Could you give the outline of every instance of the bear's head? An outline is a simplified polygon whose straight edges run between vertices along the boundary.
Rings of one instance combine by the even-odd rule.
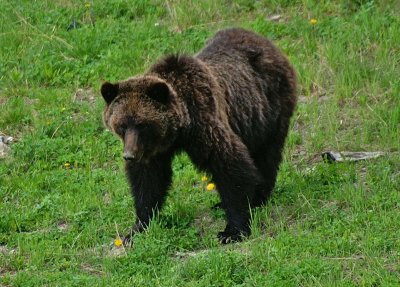
[[[106,103],[103,117],[105,125],[114,133],[122,139],[124,146],[123,157],[127,161],[146,163],[154,156],[167,150],[172,146],[177,136],[178,130],[181,125],[181,117],[177,108],[176,98],[176,93],[172,87],[163,80],[155,76],[141,76],[114,83],[105,82],[101,88],[101,93]]]

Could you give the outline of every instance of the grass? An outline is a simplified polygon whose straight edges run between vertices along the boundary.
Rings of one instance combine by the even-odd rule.
[[[0,160],[0,285],[5,286],[400,286],[400,277],[400,131],[400,18],[398,1],[277,1],[158,1],[120,0],[83,2],[70,0],[16,1],[0,1],[0,132],[15,137],[11,156]],[[268,205],[253,212],[252,236],[242,243],[225,246],[217,244],[216,233],[224,227],[223,213],[209,208],[219,200],[216,193],[206,191],[206,184],[184,154],[174,160],[174,182],[164,209],[146,233],[136,236],[131,249],[115,249],[113,240],[129,228],[134,219],[133,204],[123,172],[120,143],[102,124],[101,115],[104,103],[98,93],[101,81],[122,79],[143,71],[160,56],[170,52],[195,53],[216,30],[231,26],[243,26],[273,39],[286,53],[298,71],[300,101],[293,120],[275,192]],[[377,159],[354,163],[327,164],[318,159],[325,150],[352,151],[384,151],[385,155]],[[279,21],[267,20],[271,15],[279,15]],[[67,29],[73,22],[78,23],[74,29]]]

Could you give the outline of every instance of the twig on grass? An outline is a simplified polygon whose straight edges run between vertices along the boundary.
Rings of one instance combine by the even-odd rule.
[[[61,127],[62,125],[66,123],[66,121],[63,121],[55,130],[51,136],[51,138],[53,138],[57,132]]]
[[[331,260],[362,260],[366,258],[364,256],[360,255],[360,256],[344,257],[325,257],[322,259]]]

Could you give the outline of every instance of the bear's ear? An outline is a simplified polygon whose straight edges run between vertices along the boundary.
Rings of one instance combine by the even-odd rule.
[[[118,84],[113,84],[109,82],[106,82],[102,84],[101,89],[101,93],[103,97],[107,104],[109,104],[115,99],[118,94],[119,90],[119,88]]]
[[[148,88],[147,87],[146,93],[150,98],[162,104],[167,104],[170,102],[171,92],[169,86],[164,82],[159,82],[151,84]]]

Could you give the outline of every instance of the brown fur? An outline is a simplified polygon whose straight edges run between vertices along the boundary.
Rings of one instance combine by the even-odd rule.
[[[127,174],[135,201],[137,220],[133,230],[140,231],[147,226],[155,210],[162,206],[172,177],[171,160],[177,152],[186,151],[196,166],[212,174],[221,198],[221,205],[226,212],[228,224],[225,230],[218,235],[223,243],[237,240],[250,233],[249,222],[249,205],[253,207],[263,205],[273,189],[289,124],[296,102],[296,79],[294,71],[288,61],[270,41],[249,31],[241,29],[227,29],[217,33],[197,56],[168,56],[154,64],[144,75],[135,77],[113,84],[105,83],[102,88],[102,94],[107,103],[104,113],[104,120],[107,127],[123,139]]]

